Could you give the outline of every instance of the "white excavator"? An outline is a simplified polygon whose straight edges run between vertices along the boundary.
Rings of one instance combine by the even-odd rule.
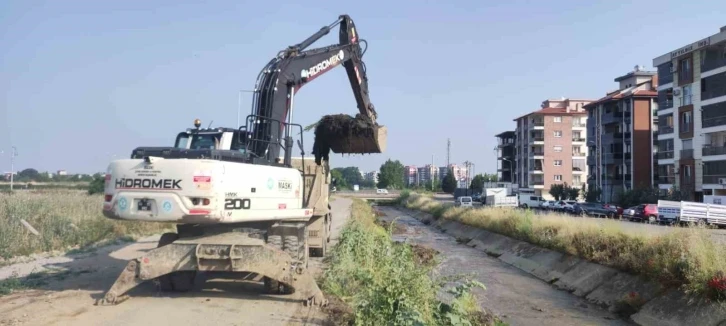
[[[139,147],[133,150],[130,158],[112,161],[106,173],[103,213],[108,218],[149,223],[176,223],[176,233],[163,233],[156,248],[130,261],[100,303],[117,304],[128,298],[127,292],[145,281],[154,281],[162,291],[189,291],[194,287],[198,272],[217,273],[261,281],[269,294],[298,294],[305,303],[322,305],[327,302],[307,268],[309,256],[325,256],[330,238],[331,222],[329,191],[332,187],[328,161],[329,153],[382,153],[386,147],[387,128],[376,123],[377,115],[369,99],[367,74],[361,58],[364,52],[354,24],[349,16],[341,15],[333,24],[326,26],[303,42],[283,50],[263,68],[257,79],[251,112],[244,125],[237,128],[201,128],[201,121],[196,119],[192,128],[178,134],[173,147]],[[292,122],[294,97],[301,87],[320,75],[341,64],[345,67],[360,111],[355,119],[347,120],[329,116],[320,120],[316,129],[312,158],[305,157],[302,126]],[[311,50],[305,49],[340,24],[340,44]],[[297,147],[301,154],[294,158],[292,134],[300,132]]]

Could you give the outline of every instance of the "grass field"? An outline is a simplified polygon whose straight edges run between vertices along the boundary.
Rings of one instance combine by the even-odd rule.
[[[556,214],[536,215],[531,212],[517,209],[497,208],[467,209],[439,202],[427,196],[403,193],[398,203],[408,208],[429,212],[437,218],[449,219],[481,228],[547,248],[563,252],[632,273],[644,275],[668,286],[680,286],[689,293],[720,300],[726,299],[726,247],[713,242],[707,230],[699,227],[673,228],[672,232],[667,233],[647,231],[640,233],[626,232],[620,222],[578,218]]]
[[[64,250],[91,245],[105,240],[158,233],[170,227],[170,224],[152,223],[124,222],[111,220],[102,216],[101,212],[103,199],[100,195],[89,196],[84,190],[30,190],[11,193],[0,193],[0,260],[41,252]],[[37,236],[31,233],[20,221],[25,221],[39,232]]]

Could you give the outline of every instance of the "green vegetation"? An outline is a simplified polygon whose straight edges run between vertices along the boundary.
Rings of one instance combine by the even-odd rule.
[[[517,209],[499,208],[468,209],[440,203],[426,196],[404,193],[398,202],[406,207],[431,213],[434,217],[447,219],[481,228],[543,247],[580,257],[601,264],[636,274],[640,274],[669,286],[680,287],[690,294],[701,295],[711,299],[726,299],[726,247],[720,244],[714,243],[708,231],[701,227],[673,228],[669,233],[625,230],[619,221],[585,219],[556,214],[536,215],[531,212]]]
[[[378,188],[395,189],[403,189],[406,185],[405,181],[404,166],[399,160],[393,161],[389,159],[382,164],[380,168],[378,184]]]
[[[580,189],[573,187],[569,186],[566,182],[562,184],[558,184],[552,185],[549,191],[550,195],[551,195],[557,200],[577,200],[580,194]]]
[[[112,220],[102,216],[103,197],[99,195],[88,196],[84,191],[69,191],[49,190],[47,191],[21,191],[10,194],[0,194],[0,260],[28,254],[58,250],[66,250],[76,247],[85,247],[105,240],[159,233],[170,228],[170,224],[160,223],[143,223]],[[20,221],[25,221],[40,233],[34,236]]]
[[[495,324],[495,319],[479,311],[476,301],[469,289],[474,286],[484,286],[475,282],[466,282],[449,291],[455,296],[451,304],[446,304],[436,299],[437,293],[442,290],[440,284],[429,276],[435,262],[420,261],[415,250],[410,244],[392,242],[389,232],[377,225],[372,208],[361,200],[355,200],[351,209],[351,217],[343,230],[338,244],[334,247],[329,260],[330,266],[323,275],[323,289],[333,301],[342,300],[349,308],[345,316],[337,317],[336,324],[372,325],[476,325]]]
[[[450,167],[447,173],[444,177],[442,181],[442,191],[446,193],[453,194],[456,189],[458,184],[454,176],[453,169],[451,168]]]

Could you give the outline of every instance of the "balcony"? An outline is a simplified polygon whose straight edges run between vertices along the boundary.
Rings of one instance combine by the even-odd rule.
[[[581,128],[583,127],[587,127],[587,124],[579,121],[573,121],[572,125],[573,127],[577,127]]]
[[[682,149],[684,150],[680,150],[680,159],[693,159],[694,157],[694,150],[692,149]]]
[[[672,176],[659,176],[658,179],[657,178],[659,184],[674,184],[675,182],[675,176],[671,175]]]
[[[536,121],[532,121],[532,125],[536,127],[544,127],[544,120],[534,120]]]
[[[584,166],[573,166],[572,169],[573,172],[582,173],[584,173],[586,169],[586,167]]]
[[[534,136],[530,138],[532,139],[532,140],[536,142],[540,142],[544,141],[544,136]]]
[[[534,156],[544,156],[544,151],[531,151],[530,154]]]
[[[585,138],[578,136],[574,136],[573,138],[572,136],[572,141],[575,142],[585,142],[586,140]]]
[[[658,152],[657,154],[657,158],[660,159],[673,159],[674,157],[674,152],[672,151],[664,151],[662,152]]]
[[[674,132],[674,130],[673,126],[659,126],[659,134],[670,134]]]
[[[703,184],[719,184],[719,179],[726,179],[726,175],[704,175],[703,178]]]
[[[586,153],[578,152],[573,152],[573,157],[586,157]]]
[[[543,172],[543,168],[542,165],[536,165],[534,166],[533,166],[531,171],[534,172]]]
[[[712,146],[707,146],[702,148],[702,156],[703,156],[726,155],[726,146],[718,146],[720,147]]]
[[[544,186],[544,180],[533,180],[529,183],[536,186]]]
[[[674,101],[671,99],[667,99],[669,100],[664,100],[658,101],[658,110],[665,110],[673,108],[674,104]]]
[[[705,128],[726,125],[726,115],[722,116],[720,116],[706,119],[706,118],[702,119],[702,127]]]

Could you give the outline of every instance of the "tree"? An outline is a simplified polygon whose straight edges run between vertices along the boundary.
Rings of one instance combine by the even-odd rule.
[[[481,191],[483,189],[484,183],[484,176],[481,174],[477,174],[472,180],[470,185],[470,189],[477,191]]]
[[[16,173],[19,179],[35,180],[39,177],[39,173],[36,169],[28,168]]]
[[[568,187],[566,190],[567,196],[569,200],[577,200],[580,194],[580,189],[579,189],[575,187]]]
[[[393,161],[389,159],[380,166],[378,188],[403,189],[405,185],[405,169],[402,163],[399,160]]]
[[[583,198],[584,196],[586,202],[597,202],[600,196],[602,191],[598,187],[594,186],[589,187],[586,189],[584,183],[583,185]]]
[[[549,194],[551,195],[558,201],[564,198],[566,195],[565,185],[561,184],[555,184],[550,187]]]
[[[99,176],[94,177],[93,181],[89,184],[88,193],[90,195],[92,195],[100,193],[104,193],[105,183],[105,177],[99,175]]]
[[[449,168],[447,173],[443,179],[442,181],[441,188],[442,186],[442,191],[446,193],[453,194],[457,187],[458,183],[454,176],[453,169]]]
[[[348,184],[347,184],[345,179],[342,174],[342,172],[338,169],[332,169],[331,172],[331,179],[335,184],[336,188],[340,189],[349,187],[348,186]]]

